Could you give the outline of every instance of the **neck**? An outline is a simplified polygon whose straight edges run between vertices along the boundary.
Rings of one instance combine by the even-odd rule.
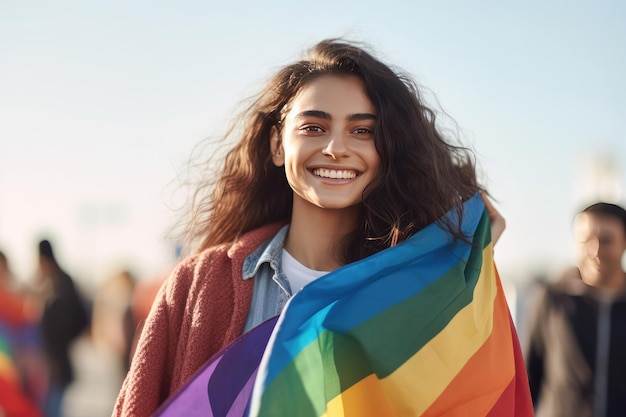
[[[348,209],[337,210],[323,209],[299,211],[294,203],[294,208],[288,234],[285,243],[285,249],[297,260],[309,268],[320,271],[331,271],[343,265],[343,261],[340,258],[343,248],[343,239],[355,229],[358,216],[358,207],[352,207]]]
[[[617,291],[621,290],[626,287],[626,275],[623,271],[619,271],[608,279],[606,284],[605,287],[610,289],[613,290]]]

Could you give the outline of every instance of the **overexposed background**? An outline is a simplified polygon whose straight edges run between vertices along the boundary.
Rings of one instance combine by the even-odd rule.
[[[598,197],[623,202],[626,117],[626,47],[626,4],[617,0],[500,2],[426,1],[294,2],[271,0],[261,2],[163,1],[71,1],[40,2],[1,0],[0,9],[0,247],[10,256],[16,275],[25,280],[33,274],[36,243],[41,236],[51,237],[63,265],[86,287],[93,287],[112,270],[127,265],[141,278],[155,275],[174,259],[174,243],[163,234],[176,217],[171,208],[180,202],[176,180],[193,148],[202,138],[220,133],[239,101],[254,92],[275,70],[324,37],[343,36],[368,43],[382,59],[413,74],[457,123],[463,139],[475,150],[487,184],[509,224],[495,254],[503,279],[524,280],[538,271],[557,268],[571,260],[570,225],[573,214],[584,203]]]

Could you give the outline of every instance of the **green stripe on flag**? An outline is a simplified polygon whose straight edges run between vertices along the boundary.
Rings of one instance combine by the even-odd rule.
[[[327,401],[334,397],[340,390],[336,373],[333,351],[333,332],[323,331],[316,340],[307,345],[297,356],[265,389],[263,395],[264,397],[280,399],[276,401],[262,401],[259,415],[279,415],[305,417],[319,417],[325,412]],[[282,397],[286,401],[279,401]]]

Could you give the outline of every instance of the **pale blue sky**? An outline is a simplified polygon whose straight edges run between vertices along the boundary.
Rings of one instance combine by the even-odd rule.
[[[413,74],[420,85],[433,93],[442,108],[456,121],[465,141],[475,150],[487,183],[509,225],[497,248],[496,259],[504,279],[517,280],[542,267],[557,268],[571,259],[570,220],[588,192],[579,186],[588,152],[611,156],[623,203],[626,172],[626,81],[626,6],[621,1],[529,1],[525,3],[440,1],[291,2],[272,0],[262,2],[152,1],[67,1],[41,2],[0,0],[0,247],[11,256],[17,274],[26,279],[32,273],[34,244],[42,232],[54,237],[61,260],[84,279],[95,283],[115,268],[129,263],[143,278],[154,274],[171,260],[171,248],[161,236],[173,217],[167,203],[175,202],[173,181],[199,139],[219,133],[241,99],[254,92],[271,73],[323,37],[344,36],[369,43],[382,59]]]

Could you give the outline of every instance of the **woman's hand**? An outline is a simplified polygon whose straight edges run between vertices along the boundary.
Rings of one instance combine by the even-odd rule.
[[[502,234],[506,226],[506,222],[505,220],[492,204],[484,192],[481,192],[481,196],[483,200],[487,210],[489,217],[491,221],[491,235],[493,246],[494,246]]]

